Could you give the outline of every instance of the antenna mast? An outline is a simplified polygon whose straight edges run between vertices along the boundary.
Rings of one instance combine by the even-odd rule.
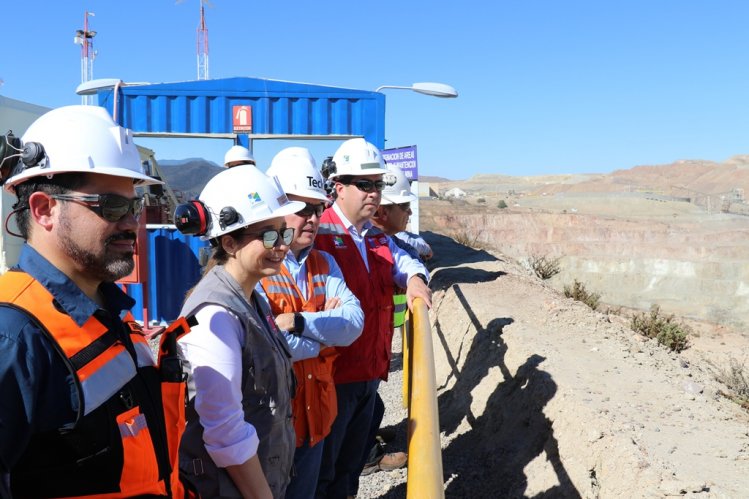
[[[93,79],[93,65],[96,53],[93,48],[93,39],[96,35],[96,31],[89,30],[88,16],[96,16],[93,12],[86,11],[84,17],[84,28],[76,30],[74,39],[74,43],[81,45],[81,84]],[[93,104],[93,95],[82,95],[82,104],[87,105]]]
[[[205,80],[209,79],[209,46],[208,31],[205,20],[204,0],[200,0],[200,23],[197,29],[197,80]]]

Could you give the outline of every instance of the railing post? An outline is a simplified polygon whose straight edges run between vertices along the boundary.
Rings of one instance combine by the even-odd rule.
[[[404,352],[408,351],[408,363],[404,362],[404,368],[408,364],[408,377],[404,377],[404,383],[410,386],[409,394],[408,449],[409,453],[407,499],[444,499],[443,474],[436,389],[436,379],[433,349],[428,309],[424,301],[416,298],[413,305],[413,313],[408,322]],[[406,343],[411,344],[407,349]]]

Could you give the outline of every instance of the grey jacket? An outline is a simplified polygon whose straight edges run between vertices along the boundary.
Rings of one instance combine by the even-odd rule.
[[[241,287],[221,266],[216,266],[203,277],[183,306],[181,315],[188,316],[201,306],[207,304],[219,305],[233,312],[240,320],[246,333],[242,357],[242,384],[245,419],[255,427],[259,438],[258,457],[274,497],[282,499],[290,479],[295,447],[295,438],[290,404],[296,388],[289,349],[272,320],[272,314],[266,302],[253,293],[252,304],[247,300]],[[180,444],[180,471],[183,478],[196,487],[202,497],[235,498],[242,497],[225,469],[217,467],[206,451],[202,438],[203,430],[194,407],[195,388],[190,364],[184,358],[188,375],[187,427]]]

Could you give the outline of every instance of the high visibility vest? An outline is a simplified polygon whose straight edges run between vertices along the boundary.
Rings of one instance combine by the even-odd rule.
[[[337,354],[336,348],[329,347],[322,349],[317,357],[294,362],[293,366],[297,381],[297,390],[292,406],[297,447],[302,446],[308,437],[310,448],[323,440],[328,434],[337,414],[337,400],[333,376],[333,362]],[[329,272],[328,262],[319,252],[312,249],[306,259],[307,288],[310,298],[304,297],[285,265],[279,275],[263,278],[260,282],[266,294],[274,316],[284,313],[305,311],[316,312],[324,310],[326,295],[325,283]]]
[[[395,293],[393,296],[394,311],[393,320],[393,327],[396,328],[401,327],[405,323],[405,319],[407,308],[407,297],[405,293]]]
[[[183,497],[185,493],[176,473],[178,444],[184,424],[185,381],[175,351],[176,337],[190,330],[186,320],[182,319],[162,336],[158,364],[154,359],[141,328],[128,313],[119,325],[123,330],[111,330],[93,315],[81,327],[66,313],[57,310],[53,295],[40,283],[23,271],[9,271],[0,277],[0,304],[23,311],[48,339],[72,374],[79,403],[76,422],[63,430],[34,434],[19,462],[11,471],[11,490],[16,497],[70,497],[121,498],[145,495]]]
[[[334,364],[334,379],[337,384],[378,379],[387,380],[390,362],[393,331],[393,296],[394,284],[392,275],[394,260],[388,244],[388,236],[373,226],[364,238],[368,257],[369,271],[367,268],[352,238],[333,209],[329,208],[323,213],[315,244],[317,249],[331,254],[339,265],[347,285],[359,300],[364,313],[364,325],[362,333],[349,347],[337,347],[339,355]]]

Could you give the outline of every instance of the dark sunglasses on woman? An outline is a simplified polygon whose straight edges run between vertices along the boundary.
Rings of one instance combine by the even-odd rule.
[[[239,237],[252,236],[262,240],[264,248],[268,249],[272,249],[278,244],[279,240],[282,240],[284,245],[290,245],[294,237],[294,228],[290,227],[279,230],[275,230],[271,229],[258,232],[247,232],[238,234]]]

